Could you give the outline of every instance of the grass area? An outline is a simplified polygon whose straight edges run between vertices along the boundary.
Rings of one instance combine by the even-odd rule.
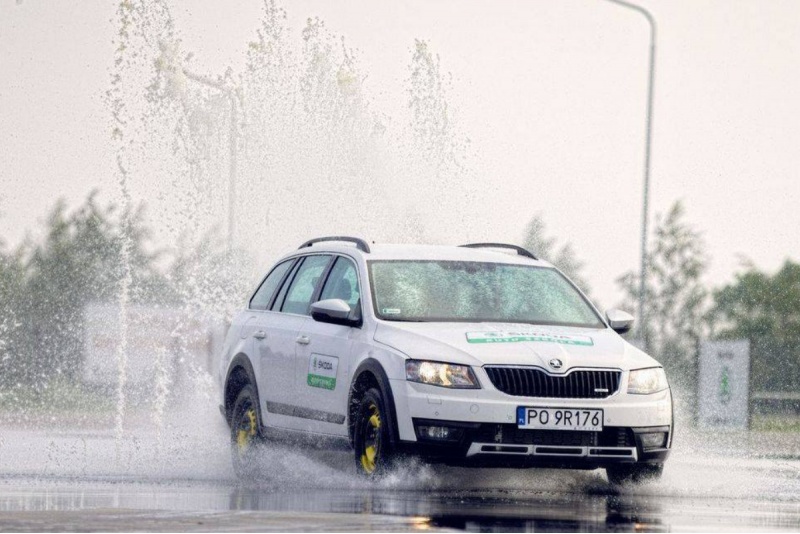
[[[42,386],[37,387],[21,384],[17,384],[0,388],[0,412],[10,415],[25,415],[40,416],[44,414],[62,415],[79,413],[86,414],[102,414],[111,412],[114,408],[114,399],[107,394],[92,389],[80,383],[64,378],[59,378],[51,381]]]
[[[800,433],[800,416],[784,415],[776,415],[754,414],[751,420],[751,430],[755,431],[776,432],[795,432]]]

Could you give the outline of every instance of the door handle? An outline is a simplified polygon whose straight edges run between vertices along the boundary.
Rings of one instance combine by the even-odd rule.
[[[299,344],[304,345],[308,345],[311,341],[309,337],[304,335],[302,335],[297,337],[296,342]]]
[[[266,338],[267,335],[265,331],[257,331],[253,333],[253,337],[257,339],[262,339]]]

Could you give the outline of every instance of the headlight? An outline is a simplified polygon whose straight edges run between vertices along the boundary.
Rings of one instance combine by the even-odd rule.
[[[443,387],[467,389],[474,388],[481,388],[472,370],[469,366],[457,365],[438,362],[414,360],[408,360],[406,363],[406,376],[407,380],[420,383],[439,386]]]
[[[666,376],[663,368],[649,368],[630,371],[627,394],[652,394],[669,388]]]

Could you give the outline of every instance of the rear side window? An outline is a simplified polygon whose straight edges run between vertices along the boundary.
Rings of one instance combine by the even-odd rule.
[[[286,298],[281,308],[281,312],[304,315],[308,314],[311,301],[320,278],[324,272],[331,258],[329,255],[316,255],[306,257],[299,269],[297,271],[286,294]]]
[[[292,259],[281,263],[274,268],[264,280],[250,302],[250,308],[256,310],[265,310],[282,279],[293,263]]]
[[[297,272],[304,260],[304,258],[300,258],[295,263],[289,274],[285,279],[277,296],[274,300],[271,307],[271,311],[280,311],[289,287]]]

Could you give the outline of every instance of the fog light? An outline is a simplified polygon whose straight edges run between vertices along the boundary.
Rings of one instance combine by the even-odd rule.
[[[418,438],[423,440],[442,441],[458,441],[461,437],[463,432],[461,428],[457,428],[442,426],[419,425],[417,429]]]
[[[655,433],[648,433],[640,434],[640,438],[642,445],[644,449],[649,449],[662,448],[665,446],[666,434],[667,433],[661,432]]]
[[[450,439],[451,435],[451,429],[447,427],[431,426],[420,426],[419,429],[421,436],[428,439],[439,440],[445,440]]]

